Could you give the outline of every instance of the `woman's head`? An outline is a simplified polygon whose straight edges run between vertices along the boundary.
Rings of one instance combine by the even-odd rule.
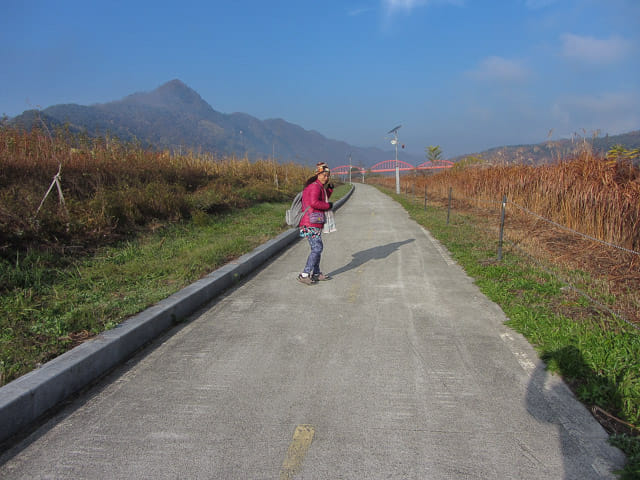
[[[315,174],[306,181],[306,185],[313,183],[318,180],[324,185],[329,182],[330,174],[330,170],[326,162],[318,162],[316,165]]]
[[[324,162],[318,162],[316,165],[316,176],[319,181],[324,185],[325,184],[329,181],[330,175],[330,170],[328,165]]]

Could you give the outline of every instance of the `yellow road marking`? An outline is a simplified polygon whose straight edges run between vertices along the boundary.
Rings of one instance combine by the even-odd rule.
[[[357,298],[360,290],[360,284],[356,282],[352,284],[348,292],[348,299],[349,303],[356,303]]]
[[[295,474],[299,471],[305,456],[312,442],[315,431],[313,425],[298,425],[295,430],[292,441],[290,445],[285,459],[282,465],[280,476],[280,480],[291,480]]]

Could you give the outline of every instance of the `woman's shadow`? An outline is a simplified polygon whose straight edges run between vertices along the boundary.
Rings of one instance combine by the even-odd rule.
[[[350,263],[329,273],[332,276],[336,276],[347,271],[354,269],[371,260],[379,259],[383,259],[387,257],[404,245],[414,241],[416,239],[410,239],[400,242],[395,242],[380,246],[374,247],[364,250],[352,254],[352,259]]]

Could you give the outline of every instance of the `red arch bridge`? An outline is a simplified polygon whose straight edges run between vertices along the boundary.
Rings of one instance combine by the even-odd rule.
[[[396,172],[396,160],[385,160],[374,165],[370,168],[365,170],[364,168],[360,167],[345,165],[338,166],[331,169],[332,174],[337,175],[348,175],[351,167],[352,174],[363,174],[366,172],[373,173]],[[445,160],[440,160],[436,162],[428,161],[416,166],[414,166],[406,162],[397,160],[398,170],[404,172],[418,170],[432,170],[453,168],[454,164],[453,162]]]

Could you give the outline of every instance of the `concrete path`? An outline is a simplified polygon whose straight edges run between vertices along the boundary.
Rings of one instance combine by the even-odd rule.
[[[396,203],[370,186],[357,185],[355,194],[336,215],[338,232],[323,236],[325,244],[322,267],[334,280],[307,287],[295,281],[310,248],[301,240],[248,279],[162,338],[101,382],[0,457],[0,478],[19,479],[560,479],[615,478],[610,471],[623,465],[625,456],[608,444],[605,432],[558,378],[547,374],[526,340],[502,324],[506,320],[500,308],[484,297],[443,248]]]

